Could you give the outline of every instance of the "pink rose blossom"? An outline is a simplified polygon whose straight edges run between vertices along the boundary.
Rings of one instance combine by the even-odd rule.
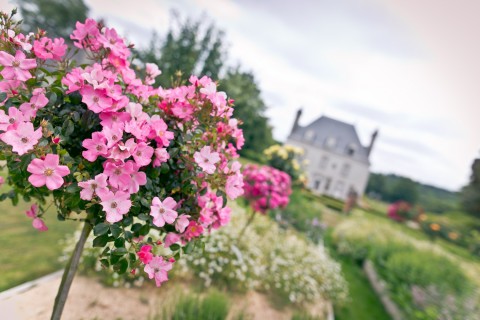
[[[36,204],[32,204],[32,205],[25,213],[27,217],[33,218],[37,217],[38,213],[38,205]]]
[[[33,77],[29,70],[37,67],[35,59],[26,59],[26,55],[20,50],[17,50],[15,56],[15,57],[11,55],[4,51],[0,51],[0,65],[4,66],[4,69],[0,73],[5,79],[12,80],[16,80],[25,81]]]
[[[184,235],[187,241],[195,237],[196,237],[200,236],[203,232],[204,231],[203,227],[196,222],[192,220],[189,224],[186,230]]]
[[[179,243],[181,239],[181,236],[178,234],[173,232],[169,232],[166,236],[164,240],[164,247],[167,248],[171,246],[171,245],[175,243]]]
[[[28,121],[28,120],[20,110],[14,107],[10,107],[8,110],[8,115],[6,115],[5,111],[1,110],[0,111],[0,130],[2,131],[6,131],[10,129],[15,129],[18,125],[20,123]]]
[[[82,152],[82,156],[87,160],[93,163],[97,158],[99,156],[107,157],[108,155],[107,140],[102,132],[92,132],[92,139],[86,139],[82,142],[82,146],[88,150]]]
[[[113,100],[105,94],[104,90],[96,89],[92,87],[87,85],[81,89],[82,99],[82,103],[83,101],[92,112],[98,113],[109,110],[112,106]]]
[[[195,152],[194,157],[195,161],[203,170],[204,171],[209,174],[213,174],[214,173],[216,168],[214,164],[221,160],[220,159],[218,152],[211,152],[211,147],[209,146],[205,146],[199,151],[201,152]]]
[[[36,187],[40,187],[46,185],[49,190],[54,190],[59,188],[63,185],[64,181],[62,177],[67,176],[70,172],[68,167],[63,165],[59,165],[59,156],[55,154],[47,154],[44,160],[38,159],[33,159],[27,168],[28,172],[32,173],[28,179],[31,184]]]
[[[92,200],[93,197],[102,195],[108,191],[107,185],[107,180],[108,176],[102,173],[97,175],[94,179],[86,181],[80,182],[78,184],[79,188],[80,187],[84,189],[80,192],[80,198],[84,200]]]
[[[49,59],[60,61],[65,54],[67,46],[64,42],[64,38],[55,38],[52,42],[52,39],[43,36],[40,40],[35,40],[33,47],[34,52],[37,57],[44,60]]]
[[[140,142],[136,147],[132,154],[133,157],[138,166],[140,167],[148,165],[152,160],[153,152],[154,154],[154,149],[143,142]]]
[[[167,148],[159,148],[155,149],[155,159],[153,163],[153,167],[157,167],[161,165],[162,163],[167,162],[168,159],[170,159],[170,156],[166,149]]]
[[[152,252],[151,254],[152,246],[150,245],[143,245],[140,250],[137,254],[139,258],[139,259],[142,263],[147,264],[152,260],[153,256]]]
[[[158,227],[162,227],[166,224],[164,223],[173,224],[178,215],[174,209],[177,204],[173,198],[169,197],[165,198],[162,203],[158,197],[153,197],[150,215],[153,216],[153,224]]]
[[[43,129],[39,128],[35,131],[32,122],[21,122],[15,130],[10,130],[2,135],[1,140],[11,146],[12,146],[12,151],[22,155],[26,153],[34,147],[42,136],[42,130]]]
[[[5,178],[4,180],[3,176],[0,176],[0,188],[5,182]]]
[[[34,228],[40,231],[47,231],[48,229],[48,228],[42,219],[41,219],[37,217],[33,219],[32,224]]]
[[[189,220],[190,216],[191,215],[181,214],[178,218],[175,223],[175,228],[179,233],[183,233],[189,224]]]
[[[130,194],[122,191],[119,191],[115,193],[108,191],[101,195],[99,195],[102,201],[100,203],[106,213],[106,220],[111,223],[114,223],[122,220],[124,215],[128,213],[130,209],[132,204],[130,198]]]
[[[172,269],[172,262],[165,261],[162,256],[156,256],[151,259],[151,261],[145,266],[144,270],[148,275],[150,280],[151,279],[155,278],[156,286],[160,287],[162,283],[168,280],[168,276],[167,272]]]

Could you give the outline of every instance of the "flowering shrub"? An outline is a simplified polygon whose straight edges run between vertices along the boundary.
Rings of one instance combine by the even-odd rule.
[[[291,180],[289,175],[274,168],[268,166],[246,165],[243,170],[244,182],[244,197],[250,204],[253,210],[264,214],[269,210],[287,206],[291,192]]]
[[[305,185],[306,178],[301,167],[299,162],[299,158],[303,155],[303,149],[288,145],[280,145],[276,144],[278,145],[273,145],[263,151],[266,159],[266,163],[271,166],[277,169],[287,173],[291,178],[294,183],[299,182]]]
[[[238,290],[249,289],[264,290],[294,303],[302,303],[315,300],[321,297],[337,301],[345,299],[347,291],[346,283],[341,274],[340,265],[331,259],[324,251],[298,236],[295,232],[282,230],[267,217],[260,217],[253,222],[250,228],[246,229],[244,235],[238,239],[238,231],[245,222],[247,215],[239,213],[233,216],[232,221],[228,226],[212,233],[206,241],[204,255],[197,251],[180,261],[184,273],[189,275],[193,273],[202,279],[205,285],[226,286]]]
[[[61,38],[50,39],[42,31],[24,36],[10,14],[1,13],[0,20],[0,159],[5,160],[9,175],[7,179],[12,191],[0,196],[1,201],[9,198],[16,204],[19,198],[37,201],[27,213],[36,229],[45,230],[44,213],[52,203],[56,206],[58,219],[80,219],[85,221],[86,235],[93,228],[93,246],[101,248],[100,262],[120,273],[140,268],[159,286],[165,281],[174,261],[184,252],[190,252],[201,235],[226,224],[230,217],[230,210],[226,205],[227,197],[234,199],[243,193],[239,162],[234,161],[243,143],[242,133],[232,115],[232,103],[223,92],[217,92],[217,84],[207,77],[191,77],[188,84],[169,89],[152,87],[155,77],[161,73],[157,66],[147,62],[143,79],[137,77],[130,61],[130,48],[115,30],[104,26],[92,19],[77,23],[71,37],[75,47],[87,57],[87,62],[79,66],[69,59],[73,52]],[[153,230],[161,240],[154,242],[152,237],[145,237]],[[163,247],[172,248],[168,255],[161,255]]]

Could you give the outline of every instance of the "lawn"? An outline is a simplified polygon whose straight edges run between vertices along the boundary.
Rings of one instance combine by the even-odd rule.
[[[48,232],[40,232],[33,228],[31,224],[31,219],[27,217],[24,213],[30,205],[22,201],[15,208],[9,200],[0,202],[0,241],[1,245],[0,256],[0,292],[7,289],[55,271],[61,269],[64,265],[57,260],[61,254],[63,247],[59,242],[64,239],[66,234],[72,233],[79,224],[72,221],[67,221],[61,222],[56,219],[56,214],[54,208],[49,209],[46,215],[46,223],[49,228]]]

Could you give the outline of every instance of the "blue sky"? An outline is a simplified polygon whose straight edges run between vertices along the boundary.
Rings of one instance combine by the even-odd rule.
[[[174,8],[184,16],[197,17],[205,14],[226,32],[226,39],[229,45],[229,64],[239,64],[255,73],[269,108],[267,114],[270,118],[276,139],[283,140],[288,136],[296,110],[301,106],[304,111],[300,124],[306,124],[323,114],[354,124],[363,143],[367,144],[373,130],[380,129],[379,137],[371,158],[372,171],[405,175],[420,181],[454,190],[467,183],[473,159],[479,156],[480,144],[479,108],[480,92],[477,87],[480,82],[480,41],[472,30],[480,30],[480,23],[475,13],[480,12],[480,2],[473,0],[448,1],[444,0],[334,0],[300,1],[210,0],[145,1],[108,0],[96,1],[88,0],[93,17],[105,17],[108,24],[114,26],[136,43],[144,46],[155,28],[161,35],[168,29],[170,21],[169,11]]]

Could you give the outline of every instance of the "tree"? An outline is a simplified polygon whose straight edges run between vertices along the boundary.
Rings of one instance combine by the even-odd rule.
[[[173,12],[173,26],[162,41],[157,33],[153,34],[149,47],[143,50],[138,50],[137,55],[141,61],[155,63],[160,66],[163,75],[157,79],[156,85],[161,85],[164,87],[171,87],[177,79],[186,80],[189,75],[206,75],[214,79],[219,79],[226,53],[224,46],[223,39],[224,35],[223,31],[217,29],[213,23],[207,26],[202,20],[194,21],[187,19],[185,22],[180,19],[179,15]]]
[[[239,67],[235,68],[225,68],[224,61],[227,54],[224,44],[224,32],[215,28],[214,24],[205,25],[202,20],[194,21],[188,19],[183,22],[174,11],[173,16],[173,26],[167,33],[163,41],[158,34],[154,33],[148,48],[136,52],[139,59],[144,62],[156,63],[162,70],[162,76],[158,77],[156,84],[169,88],[179,80],[183,81],[187,80],[187,75],[193,74],[199,76],[207,75],[213,79],[219,79],[219,90],[227,92],[230,98],[235,99],[234,117],[242,121],[240,127],[244,130],[245,144],[241,154],[251,158],[260,159],[262,151],[274,143],[271,126],[264,114],[267,107],[261,96],[261,92],[255,80],[253,73],[241,71]]]
[[[47,35],[51,38],[60,37],[64,38],[68,41],[70,33],[74,30],[76,21],[83,21],[87,18],[89,9],[83,0],[17,0],[21,15],[23,19],[23,25],[22,27],[25,32],[36,32],[38,28],[47,31]]]
[[[242,156],[253,157],[261,155],[262,151],[275,143],[272,134],[272,128],[268,123],[268,119],[263,115],[267,107],[261,96],[261,92],[252,73],[242,71],[238,68],[228,70],[226,76],[220,83],[220,89],[227,92],[231,98],[235,100],[234,105],[234,117],[242,121],[240,127],[244,130],[245,145],[241,152]]]
[[[371,173],[368,182],[366,189],[367,194],[373,194],[378,195],[383,198],[385,197],[386,184],[385,177],[384,175],[375,173]]]
[[[462,189],[461,194],[461,199],[462,205],[465,211],[471,214],[480,218],[480,159],[475,159],[472,165],[472,172],[469,184]]]
[[[412,180],[408,178],[400,177],[389,192],[389,200],[393,202],[395,201],[402,200],[409,202],[411,204],[415,204],[418,199],[418,195],[417,184]]]

